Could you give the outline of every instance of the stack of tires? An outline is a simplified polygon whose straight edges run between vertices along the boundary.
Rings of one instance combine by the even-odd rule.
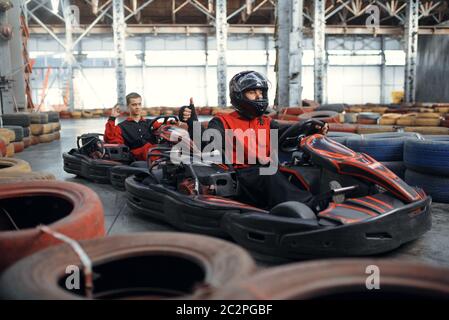
[[[405,176],[405,180],[409,185],[421,187],[427,194],[431,195],[434,201],[438,202],[449,203],[449,136],[426,136],[424,140],[407,140],[404,146],[404,162],[406,169]]]
[[[40,172],[32,172],[31,167],[28,162],[19,159],[9,158],[0,157],[0,185],[5,184],[20,182],[40,180],[55,180],[54,175],[48,173]]]
[[[41,143],[47,143],[59,138],[59,132],[60,128],[59,119],[59,113],[55,112],[49,112],[47,113],[30,113],[30,117],[31,123],[30,127],[32,136],[31,137],[31,144],[34,145]]]
[[[353,135],[345,137],[341,137],[342,141],[338,141],[344,144],[349,148],[357,152],[365,153],[382,163],[388,168],[401,178],[405,178],[404,147],[405,143],[409,141],[420,141],[424,138],[416,133],[399,133],[395,132],[393,133],[380,133],[361,135]]]
[[[15,132],[9,129],[4,128],[0,128],[0,155],[4,157],[13,157],[15,153],[15,149],[13,141],[16,139],[15,134]]]
[[[53,138],[53,140],[59,140],[60,138],[60,129],[61,131],[60,118],[59,113],[57,112],[49,111],[51,112],[47,112],[48,116],[48,122],[51,126]]]
[[[8,129],[14,132],[14,137],[10,137],[10,142],[13,146],[14,150],[14,154],[17,153],[22,152],[23,150],[31,145],[30,130],[30,117],[28,113],[15,113],[13,114],[6,114],[2,115],[3,128]]]

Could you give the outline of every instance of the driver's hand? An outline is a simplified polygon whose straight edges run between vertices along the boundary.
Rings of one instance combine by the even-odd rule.
[[[120,116],[120,108],[119,104],[117,104],[112,108],[111,112],[111,116],[116,118]]]
[[[322,135],[326,135],[328,133],[329,129],[329,127],[328,123],[325,123],[323,127],[321,128],[320,132]],[[319,129],[318,127],[317,129]]]

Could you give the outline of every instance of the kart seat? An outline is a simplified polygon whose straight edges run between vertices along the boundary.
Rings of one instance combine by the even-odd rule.
[[[295,218],[307,219],[311,219],[315,220],[317,219],[315,213],[306,205],[300,202],[294,201],[288,201],[279,204],[275,206],[270,210],[270,214],[277,216]]]
[[[142,168],[148,168],[148,163],[145,161],[135,161],[130,164],[131,167]]]

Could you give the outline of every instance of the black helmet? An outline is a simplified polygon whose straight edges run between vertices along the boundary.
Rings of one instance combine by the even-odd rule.
[[[268,99],[267,95],[268,89],[268,81],[266,77],[255,71],[245,71],[237,74],[232,78],[229,84],[229,87],[231,103],[240,114],[247,118],[251,119],[263,115],[268,106]],[[260,89],[263,93],[263,98],[258,100],[250,100],[245,97],[244,92],[255,89]]]

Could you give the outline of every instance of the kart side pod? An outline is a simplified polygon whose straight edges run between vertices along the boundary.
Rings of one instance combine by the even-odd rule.
[[[422,195],[379,162],[367,155],[362,153],[357,153],[341,144],[329,139],[319,133],[305,138],[301,142],[301,146],[304,151],[309,154],[313,162],[339,174],[354,176],[360,179],[369,181],[387,190],[405,202],[410,203],[422,199]]]

